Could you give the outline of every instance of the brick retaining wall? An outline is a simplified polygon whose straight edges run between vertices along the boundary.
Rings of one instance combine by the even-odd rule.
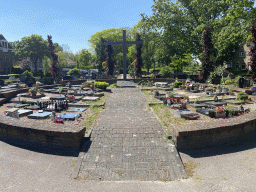
[[[58,148],[64,149],[68,151],[79,150],[84,138],[86,127],[82,127],[78,129],[73,130],[71,126],[70,130],[68,130],[61,128],[61,126],[57,127],[59,125],[54,125],[50,124],[50,125],[40,122],[25,123],[26,120],[16,119],[6,116],[1,111],[0,116],[0,139],[4,141],[8,141],[16,143],[21,144],[31,145],[39,147]]]
[[[198,123],[194,123],[176,126],[173,129],[173,137],[175,141],[177,149],[181,151],[191,150],[196,149],[200,149],[233,143],[237,143],[251,139],[256,137],[256,111],[230,119],[214,119],[210,122]]]

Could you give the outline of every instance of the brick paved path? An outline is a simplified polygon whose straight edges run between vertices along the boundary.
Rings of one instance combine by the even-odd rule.
[[[185,171],[175,147],[164,140],[164,131],[152,113],[147,109],[144,96],[138,88],[125,88],[123,89],[114,89],[107,103],[106,108],[102,113],[95,128],[93,128],[91,139],[91,144],[87,152],[82,155],[80,160],[81,162],[79,176],[89,180],[110,180],[114,181],[123,180],[144,180],[142,181],[158,180],[162,181],[169,180],[174,180],[180,178],[187,178]]]

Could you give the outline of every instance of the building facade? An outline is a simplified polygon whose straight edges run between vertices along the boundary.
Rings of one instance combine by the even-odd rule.
[[[1,33],[0,35],[0,73],[3,74],[7,74],[11,72],[13,64],[13,60],[12,47],[4,37]]]

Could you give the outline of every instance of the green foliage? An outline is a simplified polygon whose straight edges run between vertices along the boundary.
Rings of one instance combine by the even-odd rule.
[[[237,99],[244,101],[246,101],[248,98],[248,94],[243,92],[238,92],[237,95]]]
[[[25,99],[23,99],[22,102],[22,104],[27,104],[29,102]]]
[[[34,77],[32,72],[31,72],[27,70],[22,73],[25,74],[26,79],[28,77]]]
[[[94,84],[95,88],[104,89],[106,89],[109,85],[109,83],[105,82],[95,82]]]
[[[84,69],[88,69],[86,68],[91,64],[92,54],[86,49],[82,49],[82,50],[78,56],[79,67]]]
[[[151,78],[151,79],[156,78],[154,74],[149,74],[151,75],[146,75],[146,77]]]
[[[172,87],[177,88],[181,85],[183,85],[183,82],[179,81],[175,81],[177,82],[174,82],[174,86]]]
[[[138,82],[137,85],[147,85],[148,84],[148,80],[142,80]]]
[[[168,66],[164,66],[166,67],[162,67],[159,73],[162,77],[171,77],[172,72],[173,72],[171,68]]]
[[[11,82],[11,80],[5,80],[4,83],[6,84],[10,84]]]
[[[168,97],[173,98],[174,98],[174,93],[173,92],[169,92],[168,95]]]
[[[39,60],[37,59],[42,59],[43,57],[47,55],[49,56],[48,42],[42,38],[43,37],[35,34],[32,35],[27,37],[23,37],[20,42],[19,41],[15,47],[15,54],[20,58],[30,58],[30,59],[33,63],[35,67],[36,72],[37,71],[37,67],[36,62]]]
[[[15,78],[19,78],[19,74],[8,74],[9,77],[14,76]]]
[[[21,66],[18,65],[14,65],[13,68],[17,68],[21,69]]]
[[[69,75],[75,75],[73,74],[79,75],[80,73],[80,69],[74,68],[70,70],[66,73]]]
[[[115,88],[116,87],[116,83],[114,83],[109,86],[111,88]]]

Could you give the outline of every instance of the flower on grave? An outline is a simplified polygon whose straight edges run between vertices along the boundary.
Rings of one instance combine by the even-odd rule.
[[[177,103],[179,104],[181,102],[181,98],[179,96],[176,100]]]
[[[256,87],[252,87],[251,90],[256,90]]]
[[[69,100],[75,99],[75,96],[73,95],[66,95],[66,99]]]
[[[32,87],[34,88],[30,88],[29,91],[30,92],[38,92],[38,87]]]
[[[169,97],[163,97],[163,101],[166,101],[171,98]]]
[[[63,90],[63,87],[59,87],[58,90],[61,91]]]
[[[227,110],[223,107],[216,107],[216,113],[222,114],[222,113],[226,111]]]
[[[55,123],[63,123],[63,118],[59,117],[55,117],[57,118],[53,118],[52,121]]]

